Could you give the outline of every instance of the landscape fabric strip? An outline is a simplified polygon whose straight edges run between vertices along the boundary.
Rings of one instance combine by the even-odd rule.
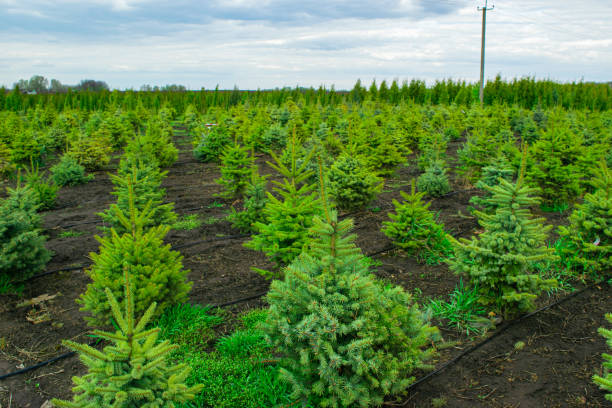
[[[465,350],[457,356],[450,360],[434,371],[417,380],[408,387],[406,391],[413,389],[430,378],[438,374],[450,366],[453,365],[466,355],[475,351],[504,332],[509,328],[522,321],[548,309],[558,305],[582,293],[606,282],[606,280],[602,280],[564,297],[557,301],[543,307],[535,311],[507,323],[483,341]],[[42,362],[36,364],[7,374],[0,375],[0,381],[7,378],[25,373],[38,368],[62,359],[70,357],[76,353],[71,351]],[[262,297],[268,293],[266,291],[258,294],[229,302],[216,305],[211,305],[213,308],[224,307],[251,300]],[[95,345],[97,341],[90,344]]]

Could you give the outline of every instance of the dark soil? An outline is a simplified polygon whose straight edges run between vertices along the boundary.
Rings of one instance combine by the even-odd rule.
[[[589,290],[559,305],[516,324],[479,349],[413,390],[404,401],[388,404],[409,407],[429,407],[434,398],[444,398],[446,407],[472,407],[476,406],[509,407],[604,406],[604,394],[592,384],[590,377],[601,370],[601,353],[606,351],[605,341],[595,331],[606,324],[603,315],[612,310],[610,290],[607,285]],[[175,211],[180,215],[198,214],[205,222],[199,229],[188,231],[172,231],[165,241],[174,246],[205,240],[210,240],[180,249],[185,267],[190,270],[189,279],[194,282],[189,301],[200,304],[219,304],[259,294],[267,290],[269,283],[250,268],[273,268],[263,254],[242,247],[248,238],[222,239],[238,234],[224,218],[233,203],[215,196],[221,189],[214,181],[220,176],[217,165],[200,163],[193,158],[188,138],[177,131],[176,143],[181,153],[164,182],[167,200],[175,203]],[[0,295],[0,375],[47,359],[67,351],[61,344],[62,338],[88,343],[88,328],[75,301],[85,289],[89,279],[82,268],[73,271],[56,273],[26,282],[22,295]],[[409,180],[419,175],[415,165],[400,169],[396,176],[386,182],[385,191],[368,210],[344,215],[354,219],[358,245],[364,253],[382,262],[376,273],[418,295],[419,299],[447,296],[459,281],[445,265],[430,266],[421,264],[392,249],[389,240],[379,231],[389,212],[393,210],[392,198],[400,198],[399,190],[409,191]],[[97,214],[113,202],[112,185],[106,172],[115,170],[111,167],[95,174],[95,180],[85,185],[60,189],[56,210],[43,212],[45,233],[49,236],[47,247],[55,253],[45,270],[49,271],[90,264],[89,253],[97,251],[98,243],[94,237],[102,224]],[[36,370],[0,381],[0,407],[38,407],[53,397],[70,398],[73,376],[85,373],[77,357],[73,356]],[[472,189],[453,180],[454,193],[432,201],[431,209],[437,212],[447,231],[455,236],[468,237],[479,226],[468,210]],[[442,330],[446,340],[457,340],[456,346],[441,352],[437,367],[483,339],[473,339],[453,331]],[[565,222],[566,214],[543,214],[555,226]],[[241,309],[263,305],[263,300],[255,299],[231,307]],[[55,296],[34,305],[19,305],[25,301],[43,295]],[[268,174],[271,170],[265,166],[266,157],[259,157],[260,168]],[[459,143],[449,145],[450,162]],[[519,351],[514,345],[522,340],[526,346]],[[77,236],[66,237],[68,230]],[[554,300],[543,298],[542,304]]]

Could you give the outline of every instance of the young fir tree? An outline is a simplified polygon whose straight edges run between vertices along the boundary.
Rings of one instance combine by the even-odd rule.
[[[450,192],[451,188],[449,182],[443,162],[433,161],[422,175],[418,177],[417,182],[418,190],[425,193],[431,197],[441,197]]]
[[[192,370],[185,364],[169,364],[169,354],[178,347],[168,341],[158,342],[159,328],[145,329],[155,314],[156,302],[151,303],[138,322],[135,321],[134,297],[126,268],[124,273],[125,305],[123,314],[118,301],[109,288],[105,288],[106,301],[110,306],[114,320],[119,328],[115,333],[94,330],[93,335],[113,343],[100,351],[90,346],[65,340],[64,345],[79,353],[81,361],[88,367],[88,373],[81,377],[73,377],[75,395],[72,402],[55,399],[51,401],[56,407],[75,408],[174,408],[176,403],[183,403],[193,400],[202,389],[203,385],[186,386],[185,381]]]
[[[534,300],[542,290],[546,290],[556,286],[556,279],[542,279],[538,274],[530,273],[529,268],[535,261],[554,260],[553,250],[545,245],[547,234],[551,227],[543,225],[544,218],[533,218],[528,207],[539,204],[539,198],[533,196],[538,190],[525,185],[524,173],[525,153],[522,167],[516,184],[500,178],[498,186],[485,188],[492,196],[485,201],[496,208],[494,213],[489,214],[479,211],[475,211],[479,224],[484,228],[484,232],[470,240],[464,239],[454,240],[456,258],[449,261],[451,269],[460,274],[467,274],[472,284],[478,285],[480,296],[480,303],[495,310],[506,318],[511,318],[522,312],[530,311],[534,306]]]
[[[367,169],[357,158],[345,153],[340,155],[332,165],[326,175],[330,194],[338,208],[345,210],[357,210],[363,208],[376,198],[377,194],[382,190],[383,186],[382,179],[378,177]]]
[[[129,141],[125,149],[125,156],[133,163],[140,160],[151,165],[155,165],[162,168],[170,167],[178,158],[178,150],[172,142],[172,129],[167,127],[160,119],[152,119],[147,123],[145,134],[138,134]]]
[[[602,389],[610,393],[605,395],[606,400],[612,401],[612,355],[605,353],[602,356],[605,361],[603,363],[603,377],[598,375],[593,375],[593,381]],[[612,330],[608,329],[602,327],[598,329],[598,333],[603,336],[606,340],[608,347],[612,348]],[[612,323],[612,314],[609,313],[604,316],[608,322]]]
[[[222,177],[214,181],[223,186],[225,190],[219,195],[226,198],[238,198],[243,194],[248,184],[249,177],[252,172],[251,167],[255,158],[249,155],[248,148],[235,143],[233,146],[228,146],[225,150],[221,157],[221,164],[220,171]]]
[[[171,225],[175,222],[177,217],[173,210],[174,203],[163,203],[165,191],[161,186],[163,179],[166,175],[166,171],[162,171],[154,164],[145,164],[142,160],[130,167],[126,161],[121,161],[117,175],[110,175],[111,180],[115,187],[112,193],[117,196],[117,203],[110,206],[110,208],[98,214],[103,220],[106,228],[114,228],[119,235],[129,231],[122,223],[117,215],[117,208],[126,214],[129,210],[130,200],[130,189],[133,189],[133,204],[138,211],[142,211],[147,204],[149,204],[151,213],[144,228],[148,228],[161,225]]]
[[[424,363],[433,355],[432,342],[438,335],[437,328],[429,326],[425,315],[402,288],[390,286],[378,281],[365,265],[361,252],[354,244],[355,234],[349,234],[353,220],[348,219],[338,222],[335,211],[326,211],[326,220],[315,216],[310,248],[286,268],[284,281],[273,280],[267,298],[270,308],[264,329],[282,357],[280,376],[292,386],[292,398],[301,399],[304,405],[323,407],[367,407],[381,405],[386,396],[400,393],[415,380],[412,374],[415,369],[428,368]]]
[[[231,211],[232,211],[228,218],[234,227],[242,232],[247,233],[254,231],[254,225],[255,223],[264,221],[264,215],[263,210],[268,202],[267,189],[267,182],[266,178],[259,175],[257,167],[253,166],[250,183],[246,187],[243,207],[243,211],[238,212],[232,206]]]
[[[572,203],[583,191],[581,184],[584,174],[581,168],[581,164],[588,148],[582,144],[582,138],[571,132],[567,126],[559,124],[543,132],[539,140],[534,144],[529,153],[536,163],[526,171],[527,181],[540,188],[543,203],[550,206],[557,204]]]
[[[391,220],[383,222],[382,232],[393,241],[393,244],[404,250],[407,254],[428,262],[435,261],[452,254],[452,246],[442,224],[437,223],[432,212],[428,210],[431,203],[426,203],[422,201],[425,192],[416,192],[413,179],[411,194],[399,191],[404,199],[402,203],[393,198],[396,214],[391,213],[387,214]]]
[[[153,301],[159,304],[156,315],[161,314],[166,307],[184,302],[192,285],[186,278],[189,271],[183,269],[180,253],[171,249],[170,245],[165,245],[163,239],[170,230],[169,226],[163,225],[147,228],[151,223],[152,212],[150,202],[140,211],[135,206],[134,190],[128,183],[128,210],[124,211],[117,207],[112,207],[116,217],[127,232],[120,236],[113,227],[108,236],[95,238],[101,243],[99,253],[89,253],[94,263],[87,272],[92,281],[77,302],[83,305],[80,310],[89,312],[93,316],[85,318],[92,326],[103,326],[109,324],[112,316],[111,308],[103,293],[105,288],[109,288],[120,301],[125,302],[120,298],[122,291],[122,275],[125,267],[134,279],[136,312],[143,312]]]
[[[45,237],[41,235],[40,224],[40,218],[36,212],[38,207],[35,194],[29,187],[17,185],[16,189],[7,189],[9,197],[0,204],[0,286],[11,287],[11,281],[26,279],[43,269],[51,257],[49,251],[45,249]]]
[[[592,183],[596,191],[585,195],[583,203],[577,205],[570,217],[570,226],[559,226],[559,235],[569,240],[572,245],[564,250],[570,256],[587,271],[609,271],[612,267],[612,175],[603,159]]]
[[[483,168],[481,179],[476,183],[475,187],[484,191],[488,187],[494,187],[498,185],[500,178],[511,182],[514,175],[514,171],[509,163],[505,160],[504,156],[500,156],[497,160]],[[479,206],[486,212],[495,212],[495,203],[491,203],[489,199],[492,195],[486,191],[483,196],[474,196],[470,199],[470,203]]]
[[[263,210],[265,221],[257,222],[253,225],[256,233],[245,246],[252,249],[262,251],[274,262],[279,266],[287,265],[301,253],[308,241],[308,231],[312,225],[314,216],[321,214],[322,210],[320,202],[313,191],[316,186],[305,182],[310,176],[312,172],[304,170],[311,157],[307,157],[299,168],[296,164],[296,153],[297,143],[294,136],[290,144],[291,154],[291,162],[290,167],[285,166],[279,157],[272,153],[275,163],[267,163],[283,176],[283,182],[272,181],[278,186],[273,189],[279,195],[279,199],[267,191],[269,200]],[[259,273],[266,275],[270,273],[257,269]]]

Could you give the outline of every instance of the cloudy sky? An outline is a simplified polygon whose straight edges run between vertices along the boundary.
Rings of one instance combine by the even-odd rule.
[[[300,0],[0,0],[0,85],[12,86],[17,80],[39,74],[71,85],[85,78],[104,80],[113,88],[138,88],[142,85],[183,84],[192,89],[221,87],[247,89],[302,86],[335,85],[336,89],[350,89],[359,77],[366,86],[373,81],[419,78],[430,82],[436,79],[449,78],[477,81],[479,72],[481,15],[475,8],[485,0]],[[486,75],[490,78],[499,73],[506,78],[527,75],[563,81],[612,81],[612,0],[500,0],[493,2],[495,9],[487,14],[487,56]]]

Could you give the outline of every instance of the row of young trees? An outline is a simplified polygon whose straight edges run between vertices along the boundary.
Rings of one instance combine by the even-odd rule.
[[[53,79],[50,86],[43,76],[35,76],[28,80],[22,80],[11,90],[0,87],[0,110],[21,111],[31,109],[39,105],[53,105],[58,110],[78,108],[88,110],[101,110],[113,105],[132,110],[139,102],[146,108],[158,109],[164,105],[169,106],[181,114],[191,103],[200,112],[219,107],[226,108],[240,104],[257,105],[281,105],[291,100],[309,105],[334,106],[344,103],[358,104],[368,100],[395,105],[403,103],[413,103],[423,105],[451,105],[470,106],[478,103],[478,85],[452,79],[437,81],[429,86],[422,80],[403,81],[393,80],[389,85],[385,79],[378,85],[375,79],[368,88],[359,79],[351,90],[337,91],[333,86],[328,89],[322,86],[317,89],[300,87],[269,90],[241,91],[236,87],[231,90],[220,90],[218,86],[213,90],[188,91],[178,85],[170,85],[160,88],[144,86],[139,90],[110,91],[103,81],[83,80],[78,86],[66,86]],[[610,84],[585,82],[561,83],[527,77],[508,81],[498,76],[492,81],[487,81],[484,92],[486,105],[515,105],[529,109],[539,106],[546,108],[561,107],[568,109],[585,109],[600,111],[612,108],[612,88]],[[30,95],[27,91],[34,91],[37,95]]]
[[[441,260],[456,252],[450,268],[466,276],[478,290],[482,304],[509,318],[531,308],[538,293],[556,284],[533,273],[533,263],[555,257],[545,245],[546,228],[529,211],[538,201],[529,182],[551,189],[547,200],[572,200],[589,191],[571,219],[566,236],[576,238],[567,250],[577,255],[577,267],[589,271],[603,271],[610,259],[609,176],[605,164],[592,170],[586,165],[590,158],[603,158],[602,146],[609,148],[609,124],[606,113],[594,113],[473,107],[466,114],[458,108],[405,107],[403,111],[369,101],[356,108],[309,108],[288,103],[284,107],[219,110],[202,115],[194,106],[185,110],[184,121],[195,136],[195,155],[203,160],[221,162],[221,183],[228,198],[246,195],[244,212],[234,211],[236,226],[255,231],[249,247],[263,251],[282,268],[261,273],[281,279],[272,285],[267,333],[283,357],[283,376],[293,387],[295,397],[323,406],[373,405],[408,386],[413,369],[425,366],[432,351],[428,346],[437,333],[404,290],[380,284],[372,274],[349,234],[350,220],[339,221],[330,203],[347,212],[366,207],[380,191],[382,178],[391,174],[413,149],[419,152],[419,164],[430,174],[422,186],[437,185],[435,190],[404,194],[383,231],[399,248],[425,261],[431,254]],[[162,169],[177,160],[168,121],[176,117],[172,109],[165,108],[156,113],[114,112],[73,116],[72,129],[79,133],[91,129],[81,141],[95,140],[110,149],[123,146],[126,153],[113,180],[118,202],[103,214],[107,230],[89,273],[93,282],[80,299],[92,325],[107,325],[111,317],[126,320],[112,303],[130,306],[129,293],[122,292],[126,268],[134,291],[132,311],[149,319],[171,304],[184,301],[190,288],[178,254],[162,243],[174,215],[171,204],[163,204]],[[489,195],[474,203],[483,208],[476,213],[484,232],[470,240],[456,241],[447,235],[423,202],[424,193],[435,196],[446,177],[446,144],[466,134],[467,142],[459,153],[460,173],[467,182],[477,180]],[[102,405],[128,397],[126,389],[142,390],[140,371],[125,363],[121,371],[113,372],[112,393],[107,387]],[[271,152],[271,165],[282,177],[274,194],[266,193],[265,179],[253,168],[253,150]],[[32,115],[31,129],[45,130],[61,116],[51,114],[41,124],[39,116]],[[68,154],[76,166],[97,161],[85,148],[82,155]],[[80,399],[96,393],[83,379]],[[111,131],[110,123],[125,123],[126,134]],[[159,312],[146,312],[152,301],[159,303]],[[117,342],[136,328],[127,324]],[[87,377],[96,382],[110,381],[106,375]],[[9,136],[11,154],[16,150],[20,146]],[[327,173],[318,170],[324,162],[330,164]],[[529,148],[515,146],[519,136]],[[154,346],[154,339],[133,347]],[[197,391],[181,387],[184,396]],[[202,124],[211,122],[218,124],[209,130]],[[577,183],[568,183],[568,170]]]

